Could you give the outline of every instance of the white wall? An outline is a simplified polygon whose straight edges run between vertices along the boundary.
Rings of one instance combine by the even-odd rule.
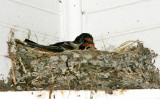
[[[62,21],[62,34],[64,35],[61,35],[65,37],[63,37],[64,39],[62,40],[69,41],[73,41],[77,35],[81,34],[82,32],[82,17],[81,8],[82,10],[81,0],[62,0],[61,12],[62,16],[61,15]]]
[[[82,9],[83,13],[83,32],[88,32],[94,35],[96,46],[99,49],[104,49],[104,44],[103,46],[102,40],[102,38],[108,50],[109,49],[113,46],[117,47],[119,45],[124,42],[128,40],[136,40],[138,39],[144,42],[145,46],[146,46],[152,49],[157,53],[160,55],[160,43],[159,45],[160,39],[159,40],[160,34],[160,12],[159,14],[160,6],[160,0],[82,0],[82,5],[83,5]],[[159,55],[156,61],[156,66],[160,68],[160,57]]]
[[[20,39],[23,40],[28,37],[29,29],[31,32],[31,39],[39,43],[44,44],[49,44],[54,43],[61,40],[61,29],[60,24],[61,26],[60,13],[60,5],[59,7],[60,2],[57,0],[1,0],[0,3],[0,75],[1,73],[0,78],[5,78],[8,74],[9,69],[11,66],[10,59],[9,59],[6,57],[4,57],[8,55],[8,49],[7,44],[8,38],[10,31],[11,28],[13,28],[15,32],[15,37]]]

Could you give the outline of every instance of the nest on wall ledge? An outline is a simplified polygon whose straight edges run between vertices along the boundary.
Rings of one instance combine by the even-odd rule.
[[[85,50],[78,50],[66,51],[58,53],[38,51],[38,50],[31,48],[19,40],[16,40],[16,45],[15,52],[9,52],[13,64],[10,74],[9,82],[14,90],[51,90],[49,89],[58,90],[104,90],[108,92],[112,90],[119,89],[141,89],[156,88],[160,88],[160,76],[159,71],[154,65],[154,58],[158,55],[152,51],[148,48],[145,48],[141,42],[136,42],[136,45],[132,45],[125,47],[126,43],[124,43],[117,49],[113,52],[95,50],[91,49]]]

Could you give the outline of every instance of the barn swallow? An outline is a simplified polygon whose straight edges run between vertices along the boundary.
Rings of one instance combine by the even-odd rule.
[[[41,45],[34,42],[30,40],[26,39],[25,39],[24,43],[25,41],[30,47],[38,49],[42,51],[48,51],[57,52],[61,52],[67,50],[72,50],[77,49],[82,50],[90,48],[95,48],[95,45],[94,44],[92,35],[88,33],[83,33],[79,35],[79,37],[78,35],[74,41],[68,41],[60,42],[46,46],[47,45]]]

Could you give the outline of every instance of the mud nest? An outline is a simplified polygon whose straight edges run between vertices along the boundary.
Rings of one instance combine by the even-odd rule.
[[[109,91],[107,90],[124,89],[141,89],[156,88],[160,88],[160,76],[159,71],[154,65],[154,58],[158,55],[148,48],[144,48],[143,43],[138,42],[136,45],[130,47],[125,50],[118,52],[112,52],[95,50],[91,49],[87,50],[80,50],[66,51],[59,53],[47,52],[43,52],[29,47],[21,43],[17,42],[16,47],[15,53],[12,53],[12,58],[13,64],[13,68],[10,73],[11,77],[9,78],[10,88],[17,90],[50,90],[51,88],[55,90],[104,90]]]

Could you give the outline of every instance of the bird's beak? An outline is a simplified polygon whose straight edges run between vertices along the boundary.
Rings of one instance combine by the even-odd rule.
[[[89,45],[91,48],[95,48],[96,50],[95,44],[94,46],[94,42],[93,44],[89,44]]]

